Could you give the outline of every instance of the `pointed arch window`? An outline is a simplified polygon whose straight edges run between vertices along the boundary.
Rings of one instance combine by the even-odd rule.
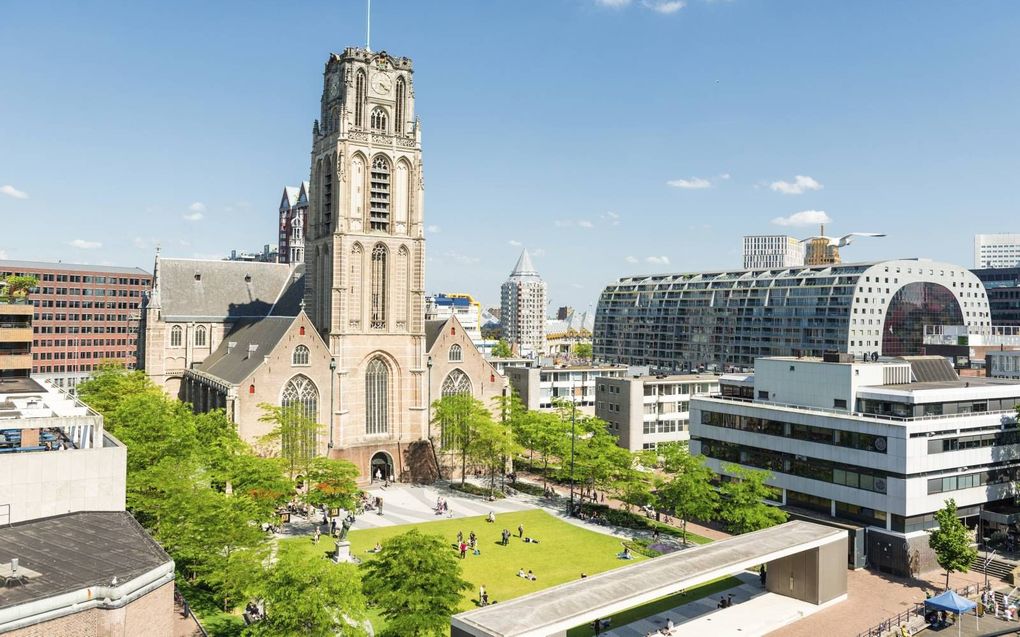
[[[442,397],[455,396],[469,396],[473,393],[470,380],[466,374],[460,369],[454,369],[447,375],[442,384],[441,393]],[[448,427],[443,426],[440,439],[440,445],[445,448],[451,448],[455,446],[455,437],[458,434],[456,425]]]
[[[390,218],[390,185],[391,167],[387,157],[378,154],[373,160],[371,168],[370,201],[370,226],[372,230],[388,231]]]
[[[205,347],[207,343],[207,331],[204,326],[198,325],[195,330],[193,339],[195,347]]]
[[[354,107],[355,115],[355,126],[362,126],[363,122],[366,82],[366,76],[363,70],[358,70],[355,85],[355,103]]]
[[[387,130],[387,113],[385,109],[381,107],[377,107],[372,110],[370,123],[373,130],[377,132],[385,133]]]
[[[450,347],[448,359],[451,362],[462,362],[462,349],[460,345],[455,344]]]
[[[304,366],[309,365],[310,353],[309,348],[303,345],[298,345],[294,350],[292,356],[292,364],[296,366]]]
[[[401,134],[404,132],[405,106],[406,85],[403,77],[399,77],[396,82],[395,97],[395,106],[394,129],[394,134]]]
[[[304,375],[296,375],[287,382],[281,395],[281,405],[284,409],[284,413],[296,419],[304,419],[310,425],[318,422],[318,390],[312,381]],[[317,426],[293,426],[284,428],[281,444],[286,457],[291,449],[296,449],[300,457],[309,458],[315,455]]]
[[[181,347],[183,342],[183,331],[181,327],[176,325],[171,328],[170,339],[170,347]]]
[[[388,400],[389,368],[383,360],[377,357],[369,362],[366,373],[366,434],[384,434],[388,432]]]
[[[387,249],[381,244],[377,244],[372,252],[371,259],[371,327],[375,329],[381,329],[386,327],[387,275]]]
[[[332,158],[327,158],[323,167],[324,171],[322,176],[323,178],[322,185],[323,183],[322,203],[323,217],[327,232],[332,231],[332,209],[333,195],[332,191],[333,185],[334,163]]]

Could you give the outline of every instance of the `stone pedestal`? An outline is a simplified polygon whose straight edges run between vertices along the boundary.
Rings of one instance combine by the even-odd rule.
[[[337,563],[344,563],[355,562],[354,558],[352,558],[350,550],[350,542],[345,540],[339,540],[335,542],[336,548],[333,558],[333,561]]]

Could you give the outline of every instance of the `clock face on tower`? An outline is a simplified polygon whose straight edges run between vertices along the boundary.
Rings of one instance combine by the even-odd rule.
[[[372,86],[376,93],[382,95],[388,94],[391,88],[391,84],[389,78],[383,75],[377,75],[372,82]]]

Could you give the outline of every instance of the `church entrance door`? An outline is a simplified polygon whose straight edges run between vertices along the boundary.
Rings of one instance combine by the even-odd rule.
[[[394,476],[392,459],[388,453],[384,452],[378,452],[372,456],[371,465],[371,482],[388,480]]]

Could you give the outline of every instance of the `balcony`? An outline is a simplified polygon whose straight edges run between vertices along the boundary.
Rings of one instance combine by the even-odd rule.
[[[33,339],[33,329],[29,326],[23,326],[16,324],[10,324],[15,326],[9,327],[0,321],[0,343],[30,343]]]

